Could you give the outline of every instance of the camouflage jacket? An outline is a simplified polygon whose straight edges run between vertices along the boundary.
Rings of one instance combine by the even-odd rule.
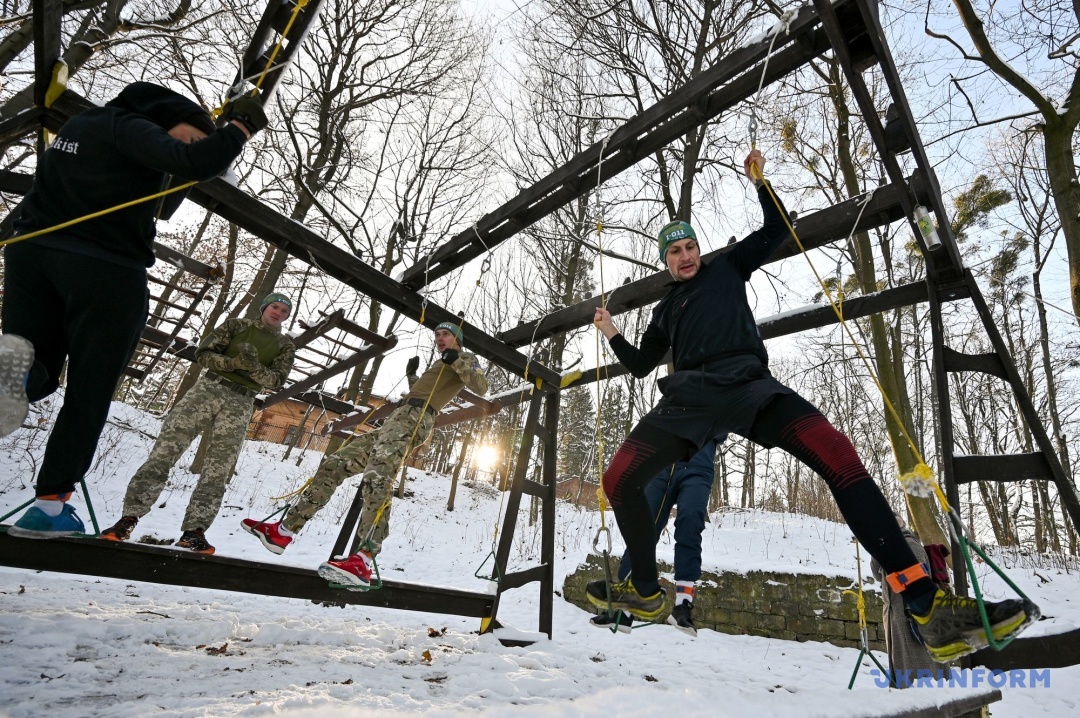
[[[255,390],[275,390],[282,387],[293,365],[295,354],[295,348],[291,340],[277,328],[264,325],[262,321],[242,318],[232,318],[225,321],[204,338],[196,351],[196,359],[203,368],[210,370],[236,383]],[[259,366],[251,370],[235,367],[235,360],[244,344],[250,344],[258,354]]]
[[[406,398],[429,399],[429,405],[436,413],[460,392],[462,388],[467,388],[475,394],[482,395],[487,392],[488,386],[485,376],[481,371],[477,357],[472,353],[461,351],[453,364],[448,365],[437,359],[419,378],[408,377],[410,388]]]

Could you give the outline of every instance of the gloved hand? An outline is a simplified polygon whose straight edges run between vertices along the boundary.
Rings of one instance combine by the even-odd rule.
[[[412,376],[416,374],[418,370],[420,362],[420,357],[414,355],[408,362],[406,368],[406,376]]]
[[[244,342],[238,345],[238,354],[233,360],[234,364],[234,368],[249,371],[256,369],[262,366],[255,347],[249,343]]]
[[[227,121],[236,121],[244,125],[248,132],[253,135],[268,126],[268,120],[259,98],[248,96],[244,96],[226,104],[222,114]]]
[[[453,349],[448,349],[442,353],[441,357],[441,361],[448,365],[451,365],[458,359],[459,355],[458,351]]]

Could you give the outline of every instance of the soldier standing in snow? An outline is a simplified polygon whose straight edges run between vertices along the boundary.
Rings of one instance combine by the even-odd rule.
[[[203,469],[191,498],[181,527],[183,532],[176,545],[198,553],[213,554],[216,549],[205,539],[205,532],[217,515],[249,425],[255,396],[263,391],[280,389],[294,363],[295,349],[291,340],[282,333],[281,326],[292,310],[292,301],[283,294],[271,293],[262,300],[260,320],[229,318],[204,338],[196,352],[196,361],[207,371],[169,412],[148,458],[131,479],[125,495],[122,519],[101,534],[103,539],[127,542],[140,518],[150,512],[165,487],[170,470],[198,434],[203,433],[203,441],[208,441]]]
[[[294,536],[330,499],[337,488],[350,476],[362,475],[361,491],[363,507],[356,534],[364,543],[356,554],[325,562],[319,568],[319,575],[330,581],[363,588],[369,585],[372,573],[372,558],[377,555],[389,531],[390,502],[397,472],[410,448],[423,444],[433,430],[435,418],[441,408],[465,387],[477,394],[487,393],[487,383],[475,355],[462,351],[463,335],[458,326],[448,322],[439,324],[435,331],[435,346],[441,357],[418,378],[419,357],[412,358],[406,368],[411,390],[379,429],[364,434],[326,458],[296,504],[291,507],[280,522],[268,523],[249,518],[242,521],[243,529],[259,538],[268,550],[280,555],[291,543]]]
[[[723,435],[707,442],[689,461],[680,461],[656,475],[643,490],[654,518],[657,542],[667,524],[672,508],[678,506],[675,521],[674,577],[676,594],[672,611],[667,622],[694,638],[697,634],[693,613],[696,584],[701,577],[702,535],[708,516],[708,504],[714,480],[715,470],[714,464],[716,446],[727,439]],[[615,625],[619,631],[630,632],[634,617],[620,610],[611,615],[606,610],[589,620],[592,625],[600,627]],[[624,551],[617,573],[619,581],[627,579],[631,570],[630,551]]]
[[[0,435],[16,430],[27,416],[28,402],[45,398],[57,390],[66,359],[67,388],[38,473],[35,502],[9,530],[10,535],[39,539],[85,533],[84,525],[67,501],[91,464],[116,386],[139,341],[149,309],[146,270],[154,261],[155,217],[168,217],[183,200],[179,191],[154,202],[144,202],[4,247],[3,335],[0,339]],[[205,181],[226,171],[251,135],[267,125],[259,100],[244,97],[225,109],[231,121],[216,131],[209,115],[194,102],[162,86],[136,81],[103,107],[93,108],[67,121],[40,160],[32,187],[18,209],[14,225],[17,236],[43,230],[164,190],[172,177]]]
[[[643,488],[658,470],[691,454],[719,433],[734,432],[764,446],[782,448],[823,477],[854,535],[885,570],[887,582],[900,596],[931,657],[942,663],[971,652],[987,643],[977,602],[939,589],[912,553],[886,500],[846,436],[833,427],[818,409],[773,377],[767,368],[768,357],[746,297],[746,282],[789,237],[785,214],[763,177],[764,157],[754,149],[744,161],[744,173],[757,187],[765,224],[707,264],[702,263],[695,230],[687,222],[675,221],[660,229],[658,251],[674,281],[667,296],[657,306],[637,348],[622,336],[605,308],[597,308],[594,321],[623,365],[635,376],[646,377],[671,349],[675,372],[657,382],[665,396],[633,429],[617,451],[603,477],[603,486],[632,558],[632,578],[608,586],[601,580],[587,586],[588,600],[601,609],[610,604],[648,621],[660,617],[664,604],[655,564],[655,529]],[[996,641],[1016,634],[1039,616],[1018,599],[985,604]]]

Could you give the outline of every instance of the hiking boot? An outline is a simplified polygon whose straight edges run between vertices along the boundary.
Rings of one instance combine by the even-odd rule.
[[[76,514],[74,508],[69,504],[65,503],[60,514],[54,517],[50,516],[36,506],[31,506],[8,530],[8,535],[26,538],[45,539],[81,534],[85,534],[84,524]]]
[[[654,621],[664,612],[664,592],[662,588],[650,596],[642,596],[633,584],[631,579],[611,583],[610,608],[623,610],[637,618],[646,621]],[[607,610],[609,606],[608,594],[605,581],[592,581],[587,584],[586,589],[587,598],[594,606]]]
[[[100,536],[101,539],[118,542],[124,542],[130,540],[132,532],[138,523],[138,517],[132,516],[124,516],[111,527],[103,531]]]
[[[619,632],[630,634],[634,619],[631,615],[617,609],[612,616],[605,611],[600,613],[590,619],[590,625],[611,630],[613,627]]]
[[[192,530],[184,531],[180,539],[175,544],[177,547],[184,548],[196,553],[211,555],[215,553],[216,548],[207,542],[203,529],[196,529]]]
[[[332,559],[321,564],[317,570],[320,577],[332,583],[342,584],[348,588],[366,589],[371,583],[373,559],[365,552],[361,551],[344,558]]]
[[[692,637],[697,637],[697,630],[692,618],[693,602],[689,601],[685,601],[675,605],[667,619],[667,623],[675,627],[680,631]]]
[[[938,588],[928,615],[920,616],[909,612],[909,617],[932,659],[942,664],[952,661],[989,645],[976,599],[960,597]],[[1038,607],[1029,601],[1010,599],[999,602],[986,602],[985,606],[994,640],[1001,641],[1016,635],[1032,622],[1038,619],[1040,614]]]
[[[0,335],[0,436],[6,436],[22,426],[28,414],[29,405],[26,393],[26,384],[29,370],[34,361],[34,352],[32,344],[22,337],[12,334]]]
[[[240,523],[243,530],[257,537],[265,548],[274,553],[281,555],[294,539],[291,535],[284,535],[281,531],[281,522],[269,523],[246,518]]]

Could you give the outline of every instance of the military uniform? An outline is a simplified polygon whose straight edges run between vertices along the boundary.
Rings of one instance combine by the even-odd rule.
[[[410,377],[410,390],[400,406],[393,411],[380,429],[362,435],[326,459],[296,504],[281,522],[288,531],[297,532],[324,506],[347,477],[362,474],[361,493],[364,505],[356,535],[364,539],[371,532],[371,555],[376,555],[389,532],[390,501],[397,472],[405,458],[407,450],[423,444],[431,433],[438,411],[464,388],[478,394],[487,393],[487,383],[474,354],[460,351],[457,358],[451,365],[438,360],[418,378]]]
[[[204,441],[209,441],[202,473],[189,503],[182,525],[184,531],[207,528],[217,515],[251,418],[254,397],[261,391],[278,389],[282,386],[293,364],[296,350],[290,339],[282,334],[279,327],[270,327],[259,320],[227,319],[204,339],[196,352],[196,360],[207,371],[168,414],[148,459],[131,479],[125,496],[123,515],[141,517],[150,511],[164,488],[171,468],[197,435],[204,432]],[[258,366],[250,370],[233,368],[235,358],[250,350],[243,345],[252,346],[258,357]]]

